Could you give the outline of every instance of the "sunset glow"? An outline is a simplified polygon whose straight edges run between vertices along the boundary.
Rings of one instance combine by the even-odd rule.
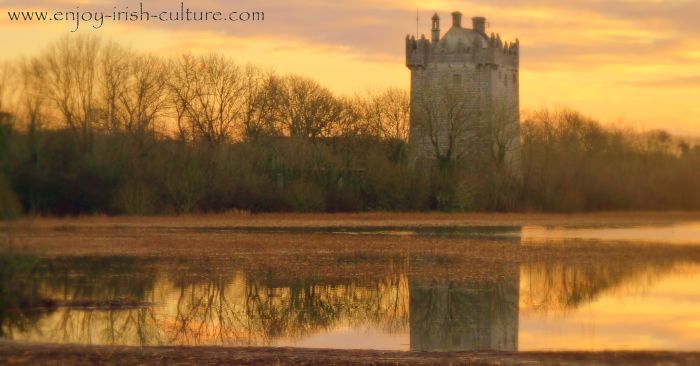
[[[223,52],[242,62],[259,64],[282,73],[295,73],[313,77],[337,92],[348,94],[389,86],[408,87],[408,71],[404,65],[404,36],[416,32],[416,7],[419,8],[419,31],[429,34],[429,17],[436,11],[447,21],[450,11],[461,10],[467,18],[478,14],[487,17],[491,31],[498,32],[507,40],[519,38],[521,42],[521,96],[523,109],[528,110],[548,106],[567,106],[610,123],[619,123],[639,129],[662,128],[678,134],[700,135],[700,106],[696,101],[700,95],[700,41],[696,40],[700,27],[692,15],[700,13],[700,3],[693,1],[620,0],[603,2],[589,0],[574,2],[501,0],[485,3],[465,1],[433,1],[401,2],[392,0],[347,2],[340,4],[328,1],[238,1],[233,5],[223,1],[212,0],[189,5],[198,9],[228,10],[232,7],[265,12],[265,21],[258,23],[107,23],[99,30],[84,25],[77,33],[98,35],[158,54],[173,54],[185,52]],[[0,52],[0,60],[12,60],[23,55],[33,55],[58,38],[70,33],[70,24],[58,22],[9,22],[7,11],[82,9],[112,11],[115,5],[108,1],[11,1],[0,1],[0,36],[5,47]],[[179,7],[179,2],[154,1],[147,4],[149,9],[169,10]],[[120,2],[119,6],[138,6],[138,2]],[[448,31],[449,22],[444,20],[442,32]]]

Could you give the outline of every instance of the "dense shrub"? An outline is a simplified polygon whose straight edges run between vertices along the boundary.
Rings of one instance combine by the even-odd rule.
[[[546,110],[534,114],[524,123],[522,128],[524,201],[529,207],[555,211],[570,211],[623,209],[700,209],[700,146],[691,147],[684,142],[674,138],[662,131],[639,133],[613,128],[604,128],[598,123],[569,110],[551,111]]]
[[[214,145],[185,143],[167,138],[153,138],[144,152],[121,137],[104,134],[95,135],[97,149],[83,153],[72,144],[67,130],[40,132],[38,154],[35,158],[26,146],[29,140],[25,133],[9,131],[13,136],[3,154],[4,196],[17,198],[27,212],[62,214],[90,213],[145,214],[240,210],[271,211],[441,210],[445,211],[488,210],[506,211],[528,209],[551,211],[658,209],[700,209],[700,149],[677,141],[662,133],[635,133],[605,128],[572,112],[563,112],[529,119],[523,123],[522,179],[509,176],[496,167],[488,171],[475,172],[458,164],[446,170],[414,166],[410,161],[395,161],[392,152],[393,141],[371,140],[344,141],[361,147],[350,152],[336,140],[316,140],[281,138]]]

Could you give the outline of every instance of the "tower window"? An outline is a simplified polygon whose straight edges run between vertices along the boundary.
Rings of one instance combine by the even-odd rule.
[[[462,84],[462,75],[460,74],[453,74],[453,85],[458,86]]]

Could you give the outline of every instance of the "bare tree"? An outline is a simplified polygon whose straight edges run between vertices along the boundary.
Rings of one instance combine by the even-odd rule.
[[[132,58],[128,64],[128,74],[124,91],[118,98],[119,106],[117,115],[125,130],[135,136],[142,137],[149,133],[154,132],[156,128],[155,124],[157,120],[163,113],[167,105],[167,73],[164,63],[158,57],[149,55],[139,55]]]
[[[243,133],[245,138],[254,139],[263,136],[277,135],[281,133],[281,128],[277,125],[276,110],[280,100],[280,94],[282,85],[281,80],[276,75],[266,72],[255,66],[248,65],[244,71],[245,113],[243,124]]]
[[[14,123],[13,111],[16,115],[16,111],[7,110],[8,106],[8,99],[10,99],[10,93],[16,94],[16,90],[10,90],[10,84],[14,84],[11,78],[11,66],[7,63],[0,63],[0,124]]]
[[[43,63],[36,59],[26,59],[19,62],[17,67],[18,73],[19,98],[18,101],[21,117],[25,122],[27,130],[31,133],[41,130],[44,126],[44,117],[47,101],[47,95],[46,86],[42,75],[44,75],[44,67]]]
[[[193,56],[189,55],[184,55],[174,64],[170,81],[170,89],[178,117],[178,125],[182,136],[186,135],[184,129],[189,129],[188,134],[194,139],[200,138],[210,143],[217,144],[232,138],[236,130],[242,123],[245,112],[244,74],[239,66],[220,55]]]
[[[520,150],[520,135],[519,112],[516,106],[511,105],[512,101],[502,100],[493,104],[489,112],[485,114],[486,122],[490,132],[490,138],[492,143],[491,156],[492,162],[498,166],[515,165],[520,164],[516,161]]]
[[[385,119],[385,136],[398,140],[407,141],[409,132],[410,120],[410,98],[408,93],[406,90],[393,88],[386,91],[383,99],[386,106]]]
[[[170,72],[168,76],[168,83],[171,107],[175,113],[178,135],[181,141],[189,141],[194,140],[194,127],[191,120],[187,118],[191,98],[193,93],[194,83],[194,75],[196,71],[196,60],[193,55],[185,54],[175,60],[170,61],[169,66]]]
[[[48,97],[53,103],[60,115],[65,125],[75,133],[84,148],[90,148],[93,131],[98,121],[98,107],[96,95],[97,81],[98,57],[101,44],[96,37],[82,37],[70,38],[66,37],[50,47],[48,51],[42,55],[43,69],[42,69]]]
[[[485,177],[488,182],[483,192],[485,201],[490,209],[511,210],[517,207],[519,198],[520,184],[522,178],[520,152],[520,135],[519,112],[513,100],[503,99],[491,103],[484,117],[489,134],[484,135],[490,145],[490,164],[487,168]]]
[[[390,139],[402,141],[407,141],[408,137],[410,116],[410,98],[406,90],[395,88],[391,88],[386,90],[375,98],[375,102],[379,107],[381,119],[379,126],[380,132],[380,136],[386,139]]]
[[[368,136],[378,137],[376,132],[371,127],[370,118],[374,118],[375,114],[370,110],[372,107],[369,102],[371,93],[363,95],[358,94],[352,97],[345,97],[340,99],[342,106],[342,112],[340,117],[334,130],[337,135],[347,138],[349,137]]]
[[[406,91],[396,88],[391,88],[383,91],[369,91],[345,100],[347,119],[344,129],[346,134],[371,136],[384,139],[404,141],[408,139],[408,133],[410,113],[410,101]]]
[[[337,124],[343,113],[342,103],[328,90],[312,80],[296,76],[289,76],[284,79],[278,113],[279,118],[287,133],[291,136],[308,138],[312,139],[332,135],[337,128]]]
[[[474,145],[478,132],[479,111],[477,110],[478,102],[465,96],[461,88],[445,79],[441,79],[437,82],[424,81],[421,86],[421,92],[415,95],[416,102],[414,111],[417,123],[417,137],[427,136],[431,152],[442,167],[448,166],[454,162],[463,158],[473,151]]]
[[[118,118],[119,102],[126,92],[126,83],[129,76],[129,63],[133,54],[117,43],[111,42],[105,46],[100,59],[100,83],[103,100],[102,100],[104,111],[104,123],[107,130],[112,131],[120,131],[123,127]]]
[[[6,100],[9,96],[8,97],[9,91],[9,87],[8,86],[10,82],[10,64],[6,63],[0,63],[0,112],[3,112],[6,105]]]
[[[379,98],[379,93],[369,90],[362,94],[358,94],[351,98],[345,100],[346,117],[343,121],[341,128],[343,136],[369,136],[381,138],[382,112],[382,107]]]

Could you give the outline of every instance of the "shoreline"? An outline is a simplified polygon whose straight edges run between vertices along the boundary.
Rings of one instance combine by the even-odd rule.
[[[700,221],[700,211],[606,211],[583,213],[452,213],[430,212],[374,212],[352,213],[234,213],[148,216],[109,216],[103,215],[68,217],[56,217],[26,216],[13,221],[0,222],[0,228],[11,229],[47,229],[52,230],[134,228],[160,229],[165,228],[338,228],[348,227],[369,228],[394,227],[439,227],[516,226],[528,225],[539,226],[565,226],[584,227],[588,225],[599,225],[601,220],[610,225],[632,225],[669,224],[686,221]]]
[[[414,352],[388,351],[253,347],[248,348],[206,346],[198,347],[174,346],[150,347],[122,346],[98,346],[27,343],[2,340],[0,344],[0,361],[7,365],[53,364],[72,366],[101,364],[137,365],[201,365],[235,364],[240,365],[309,365],[313,364],[336,365],[511,365],[562,365],[573,366],[594,365],[598,366],[609,365],[644,366],[659,365],[687,366],[700,364],[700,352],[629,351],[577,352]]]

